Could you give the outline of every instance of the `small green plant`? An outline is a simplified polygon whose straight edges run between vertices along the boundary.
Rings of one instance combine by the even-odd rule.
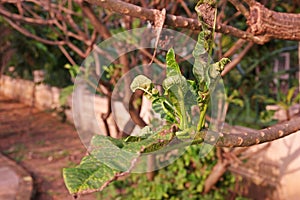
[[[218,62],[213,64],[208,64],[198,59],[205,50],[201,45],[204,36],[200,33],[197,45],[193,53],[195,60],[194,70],[193,70],[196,80],[187,80],[181,73],[179,65],[176,63],[174,50],[170,49],[167,54],[166,58],[167,62],[167,74],[163,84],[164,93],[160,94],[158,90],[154,85],[150,79],[143,75],[136,76],[131,85],[132,91],[141,90],[143,91],[145,96],[152,101],[152,106],[154,111],[160,114],[162,118],[166,120],[169,127],[174,125],[181,131],[176,131],[176,136],[187,134],[196,131],[200,131],[204,128],[205,122],[205,116],[208,106],[210,98],[210,95],[215,86],[218,77],[229,60],[225,58]],[[191,109],[193,105],[197,105],[200,111],[199,119],[196,121],[197,125],[194,124]]]
[[[153,110],[158,113],[165,122],[163,126],[153,130],[147,126],[141,130],[140,136],[131,136],[121,139],[117,139],[100,135],[93,136],[90,147],[90,155],[84,157],[79,165],[74,168],[67,168],[63,169],[63,174],[66,185],[71,194],[76,196],[83,193],[99,191],[103,190],[108,184],[120,177],[128,174],[133,170],[138,159],[145,154],[157,151],[163,148],[165,152],[181,147],[185,147],[191,144],[196,144],[203,143],[204,139],[204,135],[202,131],[205,127],[205,117],[210,101],[210,97],[220,77],[221,72],[230,59],[224,58],[215,63],[211,63],[207,52],[211,53],[213,44],[213,30],[208,29],[206,25],[198,36],[198,40],[193,52],[194,62],[193,70],[194,80],[187,80],[181,73],[180,68],[175,58],[175,52],[171,47],[166,56],[166,76],[163,82],[163,91],[159,91],[148,77],[140,75],[136,77],[131,84],[131,91],[142,90],[145,96],[151,100],[152,104]],[[195,120],[191,113],[192,106],[197,106],[199,111],[199,116]],[[177,141],[176,145],[167,146],[172,141]]]
[[[281,92],[277,93],[279,94],[279,101],[275,102],[273,102],[282,108],[286,111],[287,118],[290,119],[290,115],[289,110],[290,107],[298,102],[299,102],[300,98],[300,93],[299,93],[295,95],[295,91],[296,91],[298,87],[291,87],[288,91],[286,95]]]
[[[279,106],[279,107],[285,111],[287,120],[288,119],[290,119],[290,107],[299,102],[300,98],[300,93],[295,94],[298,87],[293,87],[289,88],[286,94],[280,91],[278,91],[277,96],[277,100],[273,98],[269,98],[263,95],[255,95],[254,98],[258,99],[270,105],[271,104]],[[272,111],[266,111],[261,113],[261,116],[270,120],[271,120],[275,111],[271,110]]]
[[[198,42],[193,53],[195,60],[193,72],[196,80],[187,80],[181,74],[180,69],[175,59],[175,54],[173,49],[169,50],[166,57],[167,63],[167,75],[163,83],[164,91],[162,95],[154,86],[150,79],[144,76],[139,76],[131,83],[131,89],[134,91],[138,89],[143,90],[145,94],[152,102],[154,110],[158,113],[166,120],[167,124],[155,131],[147,127],[143,128],[139,136],[130,136],[124,139],[116,139],[109,137],[99,135],[95,135],[91,141],[91,150],[90,155],[84,157],[79,166],[75,168],[65,168],[63,172],[65,183],[70,192],[75,195],[82,193],[101,190],[118,177],[130,172],[135,167],[134,163],[142,154],[156,151],[166,146],[174,139],[181,141],[181,146],[189,145],[193,139],[193,144],[202,143],[204,139],[201,130],[204,128],[205,116],[209,103],[210,95],[213,90],[223,68],[229,60],[225,58],[215,63],[211,64],[203,59],[203,55],[208,50],[203,47],[207,31],[201,32],[198,38]],[[200,112],[198,121],[192,123],[191,108],[194,104],[199,107]],[[187,100],[188,93],[195,97],[195,102],[192,100]]]

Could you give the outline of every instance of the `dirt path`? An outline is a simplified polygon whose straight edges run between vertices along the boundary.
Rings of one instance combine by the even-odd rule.
[[[64,185],[61,172],[63,167],[68,167],[73,166],[78,163],[86,151],[79,139],[76,131],[74,127],[67,123],[62,123],[50,113],[34,109],[15,101],[0,96],[0,151],[4,154],[16,161],[31,173],[34,179],[36,194],[33,199],[42,200],[59,200],[72,199]],[[95,195],[91,195],[80,198],[88,200],[95,199]]]

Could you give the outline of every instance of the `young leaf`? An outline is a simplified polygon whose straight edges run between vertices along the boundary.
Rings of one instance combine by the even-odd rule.
[[[228,64],[230,61],[230,59],[226,58],[222,58],[221,60],[211,65],[210,64],[209,73],[210,78],[214,79],[217,78],[224,69],[226,64]]]
[[[286,99],[286,103],[289,105],[291,105],[292,101],[292,98],[296,89],[297,89],[297,87],[293,87],[289,89],[287,95]]]
[[[163,82],[163,87],[165,90],[166,94],[168,94],[170,92],[174,93],[178,98],[180,97],[178,93],[180,89],[180,94],[181,92],[184,96],[188,90],[188,86],[185,77],[180,74],[181,75],[175,75],[167,77]],[[177,89],[174,89],[175,88]]]
[[[167,77],[168,77],[181,74],[181,72],[179,66],[176,61],[175,56],[174,50],[172,47],[167,53],[166,57],[167,67]]]
[[[169,98],[170,102],[174,105],[176,117],[178,118],[180,123],[179,128],[182,130],[188,128],[188,123],[187,110],[185,102],[185,98],[186,94],[188,91],[188,86],[186,80],[183,76],[179,75],[175,76],[171,76],[164,80],[163,85],[164,89]]]
[[[224,69],[225,65],[230,62],[230,59],[226,58],[222,58],[221,60],[211,65],[209,65],[207,77],[207,83],[206,83],[211,93],[214,90],[216,85],[217,85],[218,81],[220,78],[221,73]]]
[[[152,81],[150,79],[143,75],[137,75],[139,76],[135,77],[130,86],[131,90],[134,92],[138,89],[143,90],[143,91],[148,93],[151,88],[152,84]]]
[[[193,51],[193,56],[195,60],[194,63],[193,69],[193,73],[196,79],[198,80],[199,84],[203,84],[205,80],[205,73],[207,66],[207,59],[208,57],[206,49],[204,46],[208,45],[206,42],[205,37],[205,33],[202,31],[198,36],[198,40],[195,47]]]
[[[156,97],[152,102],[152,107],[155,112],[160,114],[162,119],[164,119],[169,122],[172,123],[177,123],[177,121],[175,115],[175,110],[172,104],[171,105],[165,97]]]

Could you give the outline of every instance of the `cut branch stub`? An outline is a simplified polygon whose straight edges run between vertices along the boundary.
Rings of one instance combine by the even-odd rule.
[[[247,20],[247,24],[249,25],[251,31],[254,35],[263,36],[264,41],[266,42],[273,38],[288,40],[300,40],[300,14],[286,13],[282,13],[273,11],[268,9],[261,4],[257,2],[252,6],[250,6],[250,14]]]
[[[198,14],[198,15],[204,23],[208,25],[208,27],[212,28],[214,23],[215,13],[215,8],[214,6],[207,3],[205,3],[197,5],[195,9]]]

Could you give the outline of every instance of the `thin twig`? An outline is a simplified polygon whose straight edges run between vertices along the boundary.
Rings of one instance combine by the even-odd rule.
[[[249,42],[248,44],[241,52],[233,61],[226,65],[225,69],[222,71],[221,75],[224,76],[235,67],[238,65],[238,64],[243,58],[252,47],[254,44],[253,42]]]
[[[234,7],[239,11],[247,18],[249,17],[249,12],[247,8],[238,0],[229,0]]]

